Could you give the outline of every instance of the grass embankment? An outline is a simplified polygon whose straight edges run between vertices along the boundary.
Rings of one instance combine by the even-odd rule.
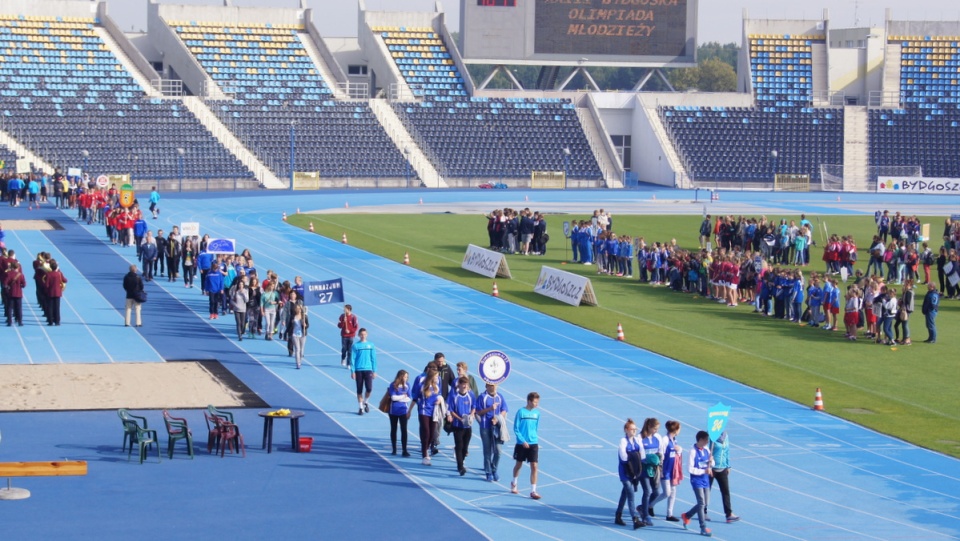
[[[806,405],[811,404],[815,387],[822,387],[828,412],[871,428],[953,456],[960,457],[960,394],[953,387],[960,378],[957,329],[960,324],[960,302],[943,301],[938,320],[939,337],[936,346],[920,343],[928,336],[919,310],[926,287],[917,287],[917,309],[910,321],[915,346],[883,347],[866,340],[850,343],[838,332],[827,332],[757,315],[747,305],[733,308],[690,295],[642,284],[632,279],[596,275],[596,267],[561,263],[570,255],[562,234],[562,222],[570,216],[549,216],[550,242],[547,256],[508,256],[513,279],[496,281],[502,298],[612,337],[621,322],[629,343]],[[415,268],[484,292],[491,292],[492,281],[459,268],[467,243],[487,246],[486,219],[477,215],[363,215],[291,215],[290,224],[305,228],[312,222],[317,233],[339,241],[345,231],[351,245],[400,262],[407,251]],[[676,238],[681,247],[696,247],[700,216],[615,216],[614,229],[618,233],[645,237],[648,243]],[[571,307],[532,292],[542,264],[591,277],[600,307]],[[875,230],[872,217],[829,217],[825,217],[831,232],[856,235],[860,250],[858,268],[866,268],[868,244]],[[811,255],[811,269],[822,270],[821,247],[813,247]],[[931,230],[938,233],[943,218],[930,218]]]

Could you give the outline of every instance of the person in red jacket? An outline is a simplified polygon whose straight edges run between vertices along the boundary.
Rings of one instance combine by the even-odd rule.
[[[49,263],[51,271],[47,273],[44,278],[44,284],[46,292],[48,305],[47,310],[47,322],[48,326],[59,326],[61,321],[60,314],[60,303],[64,288],[68,280],[66,278],[59,269],[58,264],[55,259],[50,259]]]
[[[18,326],[23,326],[22,313],[22,306],[23,290],[26,286],[26,281],[24,276],[21,271],[20,264],[15,260],[11,260],[8,264],[7,270],[4,277],[4,286],[6,294],[5,299],[5,313],[7,326],[12,326],[12,320],[16,320]]]
[[[339,315],[339,320],[337,325],[340,330],[342,350],[341,351],[341,366],[349,368],[351,363],[350,354],[358,328],[358,319],[352,312],[352,306],[349,304],[345,304],[343,314]]]

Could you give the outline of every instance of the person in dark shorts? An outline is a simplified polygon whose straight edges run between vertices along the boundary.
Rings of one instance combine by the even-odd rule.
[[[376,352],[374,344],[367,341],[367,331],[364,327],[358,330],[359,341],[352,346],[351,357],[351,379],[355,380],[359,407],[358,416],[369,412],[369,399],[371,395],[377,367]]]
[[[513,471],[513,478],[510,489],[511,493],[518,494],[518,484],[519,474],[524,462],[528,462],[530,466],[531,498],[537,500],[541,498],[537,491],[538,451],[538,431],[541,412],[538,408],[540,396],[537,392],[532,392],[527,395],[527,403],[525,407],[518,410],[514,420],[514,430],[517,442],[515,447],[513,456],[516,461]]]

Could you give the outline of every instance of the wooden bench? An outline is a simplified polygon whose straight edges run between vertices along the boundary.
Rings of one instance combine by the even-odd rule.
[[[37,477],[60,476],[82,476],[87,474],[87,461],[53,461],[51,462],[18,462],[0,463],[0,478],[4,477],[8,478],[6,488],[0,488],[0,500],[13,500],[29,498],[30,494],[29,490],[11,487],[11,477]]]

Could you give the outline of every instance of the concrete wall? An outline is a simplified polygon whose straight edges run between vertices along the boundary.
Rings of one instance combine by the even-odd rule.
[[[313,10],[308,9],[304,14],[304,20],[306,24],[306,29],[314,44],[319,52],[321,57],[326,64],[329,71],[336,80],[326,82],[330,85],[347,82],[347,75],[330,50],[312,20]]]
[[[830,94],[842,93],[847,97],[856,96],[859,104],[864,105],[871,92],[882,90],[883,72],[886,39],[883,30],[878,28],[831,29],[828,34],[829,56],[828,74]]]
[[[106,3],[99,3],[98,15],[100,23],[107,32],[136,67],[150,82],[160,78],[159,74],[154,70],[152,65],[148,61],[127,37],[112,18],[108,15]]]
[[[887,31],[890,36],[960,36],[960,21],[889,21],[887,24]]]
[[[358,34],[358,42],[371,77],[375,75],[375,85],[386,93],[394,83],[405,87],[406,83],[401,77],[396,65],[391,57],[378,33],[375,35],[371,28],[385,26],[415,28],[431,28],[435,32],[440,33],[437,21],[439,14],[426,12],[386,12],[364,11],[362,2],[359,15]],[[409,89],[405,89],[404,95],[410,95]],[[376,95],[376,89],[371,88],[372,94]]]

